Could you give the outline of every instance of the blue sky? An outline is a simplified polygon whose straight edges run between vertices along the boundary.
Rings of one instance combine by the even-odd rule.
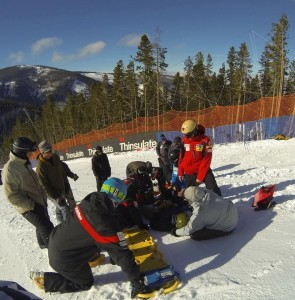
[[[126,67],[131,57],[136,55],[138,45],[142,34],[147,34],[151,41],[155,39],[157,27],[160,31],[161,46],[167,48],[166,61],[169,65],[167,72],[183,71],[185,59],[190,55],[193,59],[198,51],[202,51],[206,57],[209,52],[212,56],[214,69],[217,70],[226,59],[229,49],[233,46],[238,50],[241,44],[245,41],[251,55],[254,68],[259,68],[258,62],[272,27],[272,23],[278,23],[283,13],[287,14],[290,23],[288,47],[290,59],[295,60],[295,0],[151,0],[145,1],[133,0],[1,0],[0,7],[0,34],[1,38],[0,55],[0,68],[21,64],[30,65],[43,65],[75,71],[112,72],[118,61],[122,59]]]

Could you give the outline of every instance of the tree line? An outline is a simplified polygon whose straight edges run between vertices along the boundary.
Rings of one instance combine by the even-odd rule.
[[[89,94],[87,98],[81,94],[77,95],[68,94],[66,102],[63,106],[49,96],[43,107],[32,110],[25,110],[25,118],[18,118],[10,134],[5,139],[0,151],[0,154],[7,154],[10,147],[10,137],[26,136],[39,140],[46,138],[53,143],[69,138],[77,134],[87,133],[92,130],[104,128],[115,123],[128,122],[138,117],[147,117],[158,116],[170,110],[183,111],[195,111],[217,105],[242,105],[263,97],[274,96],[280,96],[295,93],[295,61],[288,58],[288,34],[289,24],[287,15],[283,14],[277,24],[273,22],[269,40],[265,46],[259,62],[261,67],[257,74],[253,74],[250,56],[247,44],[243,41],[238,49],[231,47],[227,55],[227,60],[222,65],[218,72],[213,72],[213,59],[210,53],[205,54],[200,52],[186,58],[184,62],[184,71],[174,74],[171,87],[164,83],[166,71],[168,65],[165,60],[167,49],[161,46],[160,32],[157,28],[154,41],[150,40],[146,34],[142,35],[135,57],[131,56],[127,64],[120,59],[113,70],[112,85],[108,74],[104,74],[103,79],[90,87]]]

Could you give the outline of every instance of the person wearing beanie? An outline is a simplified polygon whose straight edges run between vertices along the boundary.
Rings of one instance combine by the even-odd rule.
[[[38,146],[40,153],[37,157],[36,173],[37,173],[39,180],[41,184],[45,190],[49,199],[55,204],[56,208],[56,218],[59,223],[65,221],[70,212],[70,210],[75,208],[76,204],[67,176],[65,168],[62,162],[57,154],[53,153],[53,149],[51,144],[47,140],[43,140]]]
[[[91,162],[92,166],[92,170],[96,179],[97,191],[101,191],[100,190],[104,181],[111,176],[111,169],[107,154],[103,153],[103,149],[99,144],[96,148],[96,151],[92,158]]]
[[[29,159],[31,152],[35,152],[37,149],[36,143],[26,137],[18,137],[13,141],[11,151],[9,155],[9,160],[5,165],[2,172],[3,187],[5,195],[8,200],[16,210],[19,213],[30,223],[36,228],[37,241],[41,249],[48,247],[49,236],[54,226],[53,225],[48,214],[46,193],[40,184],[37,176],[35,172],[32,168],[31,163]]]
[[[206,240],[230,234],[235,228],[238,222],[238,214],[237,207],[229,200],[223,198],[212,191],[195,186],[189,186],[184,192],[184,197],[193,208],[193,213],[187,225],[180,229],[172,228],[171,234],[177,237],[184,236],[189,236],[195,240]]]

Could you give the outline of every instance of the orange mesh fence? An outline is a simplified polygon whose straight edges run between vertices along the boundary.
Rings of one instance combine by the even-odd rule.
[[[278,97],[265,97],[253,102],[244,105],[234,106],[216,106],[201,110],[185,112],[174,111],[172,110],[159,116],[145,118],[140,117],[127,123],[113,124],[109,127],[98,130],[93,130],[86,134],[79,134],[70,139],[64,140],[54,145],[56,150],[60,150],[97,141],[119,137],[142,132],[167,131],[179,131],[182,123],[188,119],[192,119],[208,128],[241,123],[275,117],[291,115],[295,115],[295,94],[291,95]]]

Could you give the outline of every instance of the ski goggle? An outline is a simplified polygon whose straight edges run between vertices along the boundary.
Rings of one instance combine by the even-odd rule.
[[[124,201],[126,197],[126,195],[117,188],[106,184],[104,183],[102,186],[101,191],[106,192],[108,195],[109,193],[112,198],[112,195],[115,199],[114,200],[118,202]]]

